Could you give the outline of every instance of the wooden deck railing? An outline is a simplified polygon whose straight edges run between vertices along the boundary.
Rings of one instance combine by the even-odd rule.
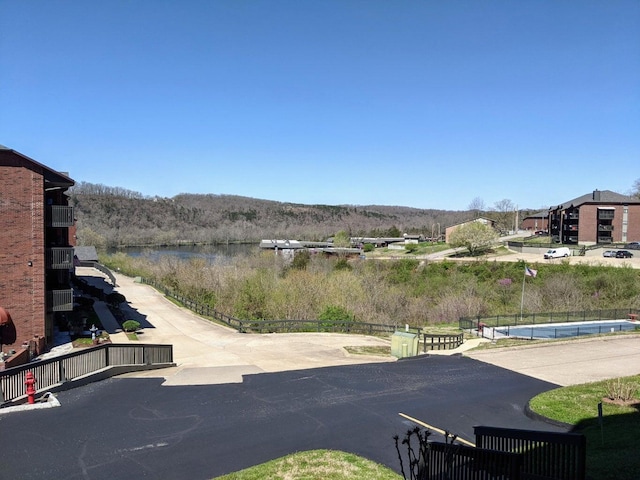
[[[27,371],[31,371],[37,381],[36,386],[37,392],[42,392],[94,373],[102,371],[111,367],[124,367],[131,366],[138,370],[142,368],[155,368],[173,365],[173,345],[138,344],[134,345],[124,344],[104,344],[83,350],[40,361],[34,361],[27,364],[0,371],[0,403],[10,402],[25,396],[25,376]]]
[[[523,430],[481,426],[476,426],[474,430],[477,448],[488,449],[521,454],[523,458],[522,473],[522,478],[527,479],[570,480],[584,480],[586,476],[586,437],[580,434]]]

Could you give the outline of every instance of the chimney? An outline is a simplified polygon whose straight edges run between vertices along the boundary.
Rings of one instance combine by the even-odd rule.
[[[596,190],[593,191],[593,193],[592,197],[594,201],[600,201],[600,191],[596,189]]]

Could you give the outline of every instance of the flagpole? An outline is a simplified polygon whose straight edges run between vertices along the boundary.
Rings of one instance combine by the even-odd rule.
[[[521,299],[521,303],[520,320],[522,324],[523,315],[523,311],[524,293],[525,285],[527,268],[525,264],[525,268],[523,274],[522,290]]]

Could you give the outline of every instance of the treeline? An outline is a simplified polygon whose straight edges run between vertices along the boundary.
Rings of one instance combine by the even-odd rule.
[[[129,275],[140,275],[158,282],[189,298],[241,319],[294,320],[312,320],[325,319],[339,314],[341,319],[383,324],[426,326],[432,324],[457,322],[460,317],[511,314],[520,312],[525,264],[510,262],[471,261],[466,263],[449,261],[421,262],[414,260],[382,261],[325,257],[321,255],[297,254],[292,263],[270,252],[258,252],[254,256],[234,257],[229,263],[211,264],[201,258],[182,262],[173,257],[163,257],[159,260],[122,254],[101,258],[107,265]],[[570,311],[640,307],[640,272],[632,268],[560,264],[548,265],[537,265],[538,274],[536,278],[527,277],[524,292],[524,312]]]
[[[94,245],[99,248],[125,246],[192,244],[196,243],[257,242],[268,238],[322,241],[342,230],[352,236],[396,236],[403,233],[429,235],[443,233],[446,226],[463,222],[473,217],[474,212],[425,209],[396,206],[307,205],[272,201],[232,195],[196,194],[181,194],[172,198],[146,197],[139,193],[121,188],[81,182],[70,190],[70,202],[76,210],[78,245]]]

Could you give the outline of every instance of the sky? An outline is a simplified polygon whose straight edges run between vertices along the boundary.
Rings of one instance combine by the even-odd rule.
[[[0,0],[0,143],[54,169],[68,173],[74,180],[130,189],[148,196],[172,197],[180,193],[227,194],[302,204],[391,205],[465,211],[477,198],[489,210],[505,198],[519,208],[544,209],[598,189],[629,194],[640,173],[640,1],[636,0],[411,0]]]

